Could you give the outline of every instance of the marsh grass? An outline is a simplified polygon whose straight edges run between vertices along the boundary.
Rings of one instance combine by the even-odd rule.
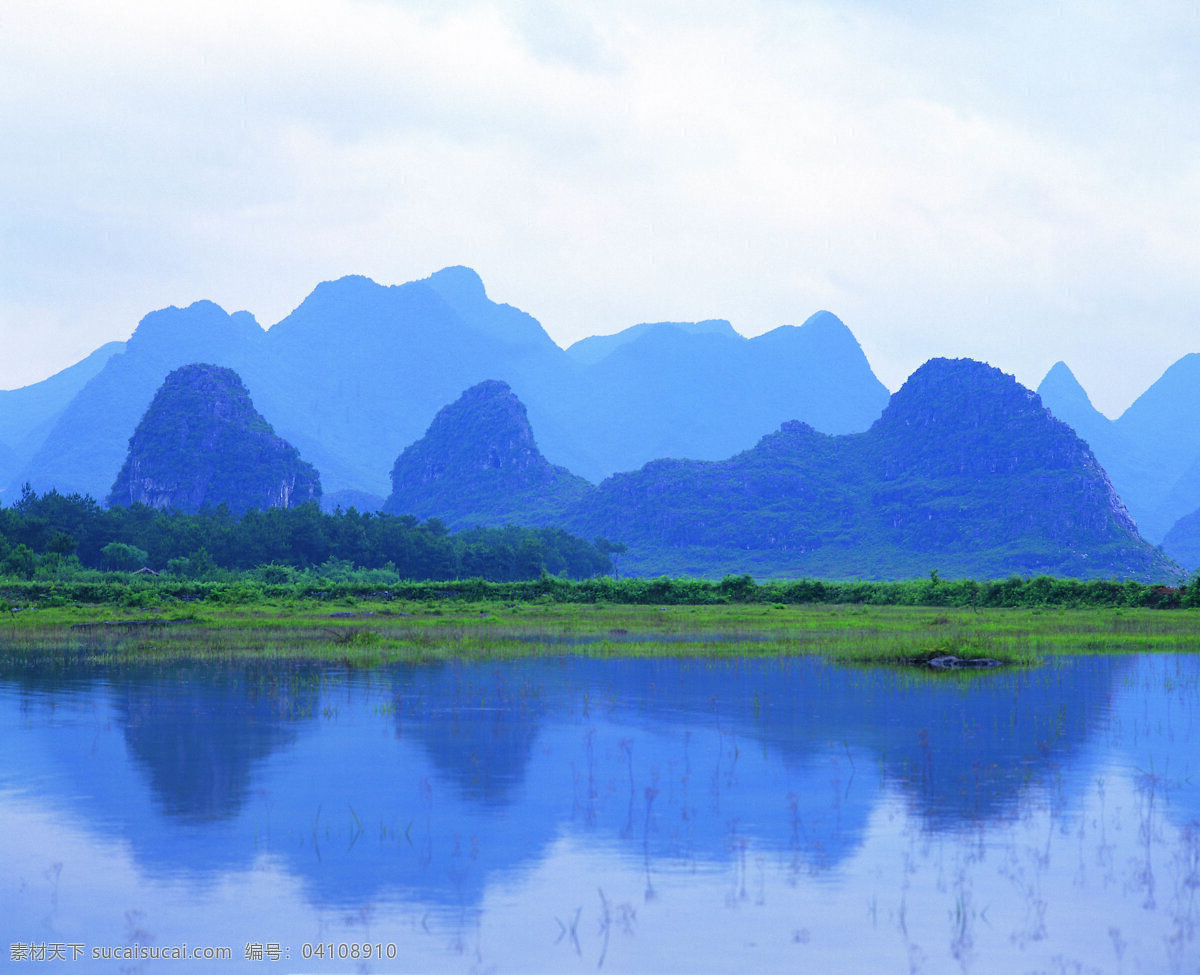
[[[1077,653],[1192,652],[1200,648],[1200,619],[1187,611],[1167,613],[1145,609],[952,609],[908,606],[744,604],[655,606],[534,602],[311,600],[223,605],[208,603],[147,606],[78,605],[31,608],[0,620],[0,657],[9,665],[58,653],[99,662],[242,659],[321,661],[356,668],[396,662],[501,659],[559,655],[712,657],[814,654],[858,665],[910,665],[947,652],[961,658],[990,657],[1011,665],[1030,666],[1051,655]]]

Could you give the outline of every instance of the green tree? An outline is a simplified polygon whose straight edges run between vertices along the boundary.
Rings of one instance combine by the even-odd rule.
[[[53,553],[63,556],[67,556],[73,553],[78,546],[74,538],[70,535],[63,531],[56,531],[45,547],[48,553]]]
[[[594,542],[595,547],[600,554],[610,560],[614,578],[619,579],[618,557],[627,551],[627,546],[621,542],[614,542],[599,535]]]
[[[121,542],[113,542],[104,546],[101,551],[104,567],[109,570],[122,571],[134,571],[145,566],[149,557],[146,551],[129,544]]]
[[[33,551],[22,542],[8,552],[0,566],[4,574],[16,576],[27,580],[32,579],[36,568],[37,559]]]

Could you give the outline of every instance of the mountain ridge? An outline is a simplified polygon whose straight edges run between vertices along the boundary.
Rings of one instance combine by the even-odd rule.
[[[1200,355],[1192,353],[1176,361],[1115,421],[1096,411],[1064,363],[1056,364],[1038,387],[1052,413],[1072,425],[1089,444],[1132,513],[1143,536],[1152,541],[1164,541],[1175,522],[1200,507],[1200,433],[1191,419],[1200,411]]]
[[[284,319],[264,331],[248,312],[227,313],[208,300],[149,313],[124,347],[55,416],[52,428],[7,485],[14,496],[22,484],[104,497],[122,461],[128,437],[169,370],[199,360],[236,369],[262,412],[273,417],[280,433],[320,469],[326,490],[388,494],[387,475],[401,447],[417,440],[436,411],[471,386],[494,377],[506,381],[525,405],[547,459],[592,480],[651,460],[664,445],[687,456],[716,458],[747,446],[753,433],[798,415],[834,432],[867,427],[888,399],[852,335],[836,361],[817,354],[816,330],[800,327],[774,338],[738,339],[744,354],[731,357],[677,331],[683,342],[648,374],[636,362],[614,363],[612,355],[590,367],[557,346],[533,316],[514,307],[490,301],[476,272],[452,266],[419,281],[385,287],[359,274],[321,283]]]
[[[389,493],[388,474],[403,446],[417,442],[438,410],[475,384],[494,377],[505,381],[524,406],[546,460],[595,483],[663,457],[717,462],[752,447],[757,435],[797,418],[830,435],[865,432],[890,400],[848,327],[827,310],[752,338],[742,337],[724,320],[646,323],[574,344],[605,340],[608,349],[589,362],[557,346],[532,315],[489,298],[481,277],[472,269],[454,265],[405,284],[381,285],[359,274],[320,283],[285,319],[264,330],[249,312],[229,313],[207,300],[150,312],[127,342],[110,345],[46,381],[1,394],[0,427],[0,470],[10,498],[23,486],[104,497],[121,465],[130,434],[170,370],[194,360],[235,368],[262,411],[274,418],[280,434],[321,470],[330,497],[383,498]],[[1200,354],[1179,359],[1115,421],[1098,413],[1065,363],[1056,363],[1038,388],[1045,405],[1084,437],[1146,539],[1167,541],[1173,524],[1200,508],[1200,432],[1191,420],[1200,406]]]
[[[113,355],[124,350],[126,342],[108,342],[83,359],[40,382],[15,389],[0,391],[0,456],[0,490],[31,461],[39,446],[51,432],[57,418],[80,391],[104,366]]]

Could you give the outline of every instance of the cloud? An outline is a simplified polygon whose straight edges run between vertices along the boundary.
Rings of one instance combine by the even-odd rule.
[[[0,386],[38,378],[105,340],[126,335],[147,310],[204,296],[277,322],[319,281],[353,271],[393,284],[457,262],[477,267],[493,296],[530,310],[562,344],[644,320],[725,317],[751,335],[827,307],[848,321],[883,379],[894,387],[929,355],[966,354],[989,359],[1032,385],[1056,359],[1066,358],[1097,401],[1114,412],[1194,344],[1200,188],[1196,12],[1181,4],[928,4],[918,12],[886,2],[610,3],[601,7],[521,0],[493,3],[308,0],[167,5],[9,0],[0,16],[0,120],[8,152],[0,159],[1,240],[14,279],[0,291],[0,338],[12,343],[34,320],[54,339],[0,376]]]

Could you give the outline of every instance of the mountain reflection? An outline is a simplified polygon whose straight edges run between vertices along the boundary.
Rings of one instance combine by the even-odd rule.
[[[174,670],[164,681],[123,672],[112,684],[113,704],[131,756],[147,773],[150,785],[167,814],[198,821],[236,817],[251,787],[254,766],[274,752],[294,743],[297,734],[292,726],[300,717],[311,717],[320,695],[314,671],[307,681],[293,672],[275,674],[256,667],[194,667]]]
[[[505,663],[391,667],[369,672],[222,665],[140,668],[109,675],[59,672],[0,680],[0,709],[13,747],[0,759],[0,789],[37,781],[44,800],[97,832],[124,841],[146,869],[213,877],[268,856],[299,878],[313,901],[356,904],[392,893],[461,909],[480,902],[489,883],[537,865],[561,838],[596,844],[644,866],[649,890],[661,867],[735,866],[749,844],[806,873],[835,869],[863,843],[870,817],[885,796],[901,795],[930,832],[978,827],[1015,818],[1031,790],[1068,796],[1064,783],[1091,781],[1112,750],[1127,747],[1112,702],[1138,666],[1132,657],[1058,659],[1036,670],[954,675],[844,668],[813,658],[720,661],[557,658]],[[1159,739],[1139,738],[1139,759],[1191,776],[1190,735],[1168,727]],[[1138,700],[1139,715],[1187,711],[1196,695],[1194,676],[1185,688],[1154,684]],[[1179,792],[1189,816],[1200,814],[1195,789]]]
[[[528,685],[506,679],[503,669],[435,667],[393,669],[393,705],[397,737],[408,735],[420,741],[439,775],[453,784],[463,799],[491,806],[507,805],[522,782],[544,712],[540,693]]]

